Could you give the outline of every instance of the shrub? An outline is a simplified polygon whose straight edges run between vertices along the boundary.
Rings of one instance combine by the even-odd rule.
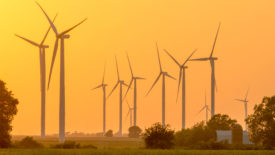
[[[164,128],[160,123],[156,123],[151,127],[147,129],[145,129],[144,139],[145,141],[146,148],[159,149],[171,149],[174,145],[174,141],[173,143],[174,137],[174,131],[170,129],[170,127],[169,125],[165,125]]]
[[[26,137],[20,141],[15,142],[15,147],[20,148],[42,148],[43,146],[43,145],[34,140],[33,137],[30,137],[28,136]]]
[[[58,148],[67,149],[71,149],[80,148],[80,144],[75,142],[76,141],[64,141],[66,142],[55,145],[51,146],[53,148]]]
[[[129,135],[127,135],[131,138],[139,138],[140,135],[142,131],[138,126],[133,126],[128,129],[129,131]]]
[[[112,130],[108,130],[105,134],[106,137],[113,137],[113,131]]]

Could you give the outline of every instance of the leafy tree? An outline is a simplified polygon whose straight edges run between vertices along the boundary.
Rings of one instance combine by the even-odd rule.
[[[186,146],[191,147],[199,145],[203,142],[207,142],[212,139],[214,140],[215,137],[206,126],[204,122],[203,121],[201,122],[196,124],[192,127],[189,129],[183,129],[180,131],[176,132],[175,137],[175,142],[177,146]]]
[[[262,144],[267,147],[274,147],[275,145],[275,96],[271,96],[273,97],[264,97],[262,101],[263,102],[259,104],[254,106],[254,113],[248,116],[247,120],[246,121],[248,125],[248,130],[250,134],[250,137],[251,141],[257,144]]]
[[[146,148],[159,149],[171,149],[174,145],[174,130],[171,130],[169,125],[165,125],[164,127],[159,123],[154,123],[153,126],[147,129],[145,129],[144,139],[145,141]]]
[[[108,130],[105,134],[106,137],[113,137],[113,131],[112,130]]]
[[[1,80],[0,81],[0,148],[5,148],[10,146],[11,142],[11,138],[10,133],[12,129],[11,122],[16,114],[17,112],[17,104],[19,103],[17,99],[15,98],[14,97],[12,91],[10,91],[6,88],[5,84],[6,83]]]
[[[217,137],[216,132],[216,130],[231,130],[234,125],[235,125],[237,121],[232,119],[227,115],[221,114],[215,114],[207,123],[201,122],[188,129],[184,129],[180,131],[175,134],[175,142],[177,146],[193,148],[204,149],[218,149],[222,148],[227,145],[226,144],[216,142]]]
[[[131,138],[139,138],[140,135],[142,131],[138,126],[133,126],[128,129],[129,131],[129,135],[127,135]]]
[[[233,119],[231,119],[228,115],[224,114],[217,114],[213,116],[207,123],[207,127],[214,130],[231,130],[233,126],[234,125],[238,122],[237,121]]]

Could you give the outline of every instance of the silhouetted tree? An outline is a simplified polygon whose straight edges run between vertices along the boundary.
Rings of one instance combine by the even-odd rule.
[[[264,97],[261,103],[254,106],[254,113],[248,116],[247,120],[246,121],[248,125],[248,129],[250,137],[252,142],[259,144],[262,144],[267,147],[274,147],[275,145],[275,96],[271,96],[273,97]]]
[[[171,149],[174,145],[174,131],[170,129],[170,126],[166,124],[164,128],[160,123],[156,123],[151,127],[147,129],[145,129],[144,138],[146,146],[146,148],[159,149]]]
[[[11,142],[11,138],[10,133],[12,129],[11,122],[13,120],[14,116],[17,112],[17,108],[18,100],[15,98],[14,97],[12,91],[10,91],[6,88],[5,84],[6,83],[1,80],[0,81],[0,148],[5,148],[10,146]]]
[[[113,131],[112,130],[108,130],[105,134],[106,137],[113,137]]]
[[[138,126],[133,126],[131,127],[128,129],[129,133],[128,137],[129,136],[131,138],[139,138],[140,135],[142,131]]]
[[[201,122],[196,124],[192,127],[187,129],[183,129],[180,131],[176,132],[175,137],[175,142],[177,146],[181,146],[196,147],[202,143],[203,142],[205,143],[211,140],[211,139],[215,140],[215,137],[206,126],[204,122],[204,121]]]
[[[240,124],[236,124],[232,126],[232,144],[238,145],[239,144],[243,144],[243,130],[241,125]]]
[[[217,114],[213,116],[207,123],[207,127],[213,130],[231,130],[233,125],[234,125],[238,122],[235,120],[230,118],[228,115],[224,114]]]

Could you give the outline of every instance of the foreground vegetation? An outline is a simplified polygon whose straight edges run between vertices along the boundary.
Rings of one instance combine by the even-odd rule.
[[[50,154],[59,154],[63,155],[64,154],[68,155],[83,154],[88,154],[107,155],[105,154],[112,155],[164,155],[178,155],[182,154],[187,155],[274,155],[275,151],[253,151],[225,150],[213,151],[215,150],[164,150],[132,149],[101,149],[97,150],[85,149],[71,149],[67,150],[63,149],[0,149],[0,154],[12,154],[16,155],[33,154],[47,155]]]

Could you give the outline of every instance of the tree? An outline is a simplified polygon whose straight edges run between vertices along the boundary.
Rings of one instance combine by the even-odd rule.
[[[10,133],[12,129],[11,122],[16,114],[17,112],[17,106],[19,102],[18,101],[14,96],[12,92],[7,89],[5,85],[7,85],[1,79],[0,81],[0,148],[5,148],[10,146],[11,142],[11,138]]]
[[[157,149],[171,149],[174,145],[174,141],[173,143],[174,137],[174,130],[171,130],[169,125],[165,125],[164,128],[160,123],[156,123],[152,125],[153,126],[145,130],[144,138],[145,142],[146,148]]]
[[[254,106],[254,113],[248,116],[246,122],[248,125],[248,130],[250,137],[251,141],[257,144],[261,144],[267,147],[274,147],[275,145],[275,96],[271,96],[273,97],[264,97],[261,103]]]
[[[234,125],[238,122],[237,121],[233,119],[231,119],[228,115],[224,114],[217,114],[213,116],[207,123],[207,127],[214,130],[231,130],[233,126]]]
[[[175,137],[175,142],[177,146],[194,147],[201,144],[203,142],[207,142],[211,140],[212,138],[214,141],[215,136],[212,135],[210,131],[206,126],[204,122],[203,121],[201,122],[196,124],[192,127],[187,129],[183,129],[180,131],[176,132]]]
[[[28,136],[24,138],[20,141],[19,142],[15,142],[15,146],[19,148],[42,148],[43,146],[43,145],[39,143],[31,137]]]
[[[108,130],[105,134],[106,137],[113,137],[113,131],[112,130]]]
[[[128,129],[129,131],[129,135],[127,135],[131,138],[139,138],[140,135],[142,131],[138,126],[133,126]]]

